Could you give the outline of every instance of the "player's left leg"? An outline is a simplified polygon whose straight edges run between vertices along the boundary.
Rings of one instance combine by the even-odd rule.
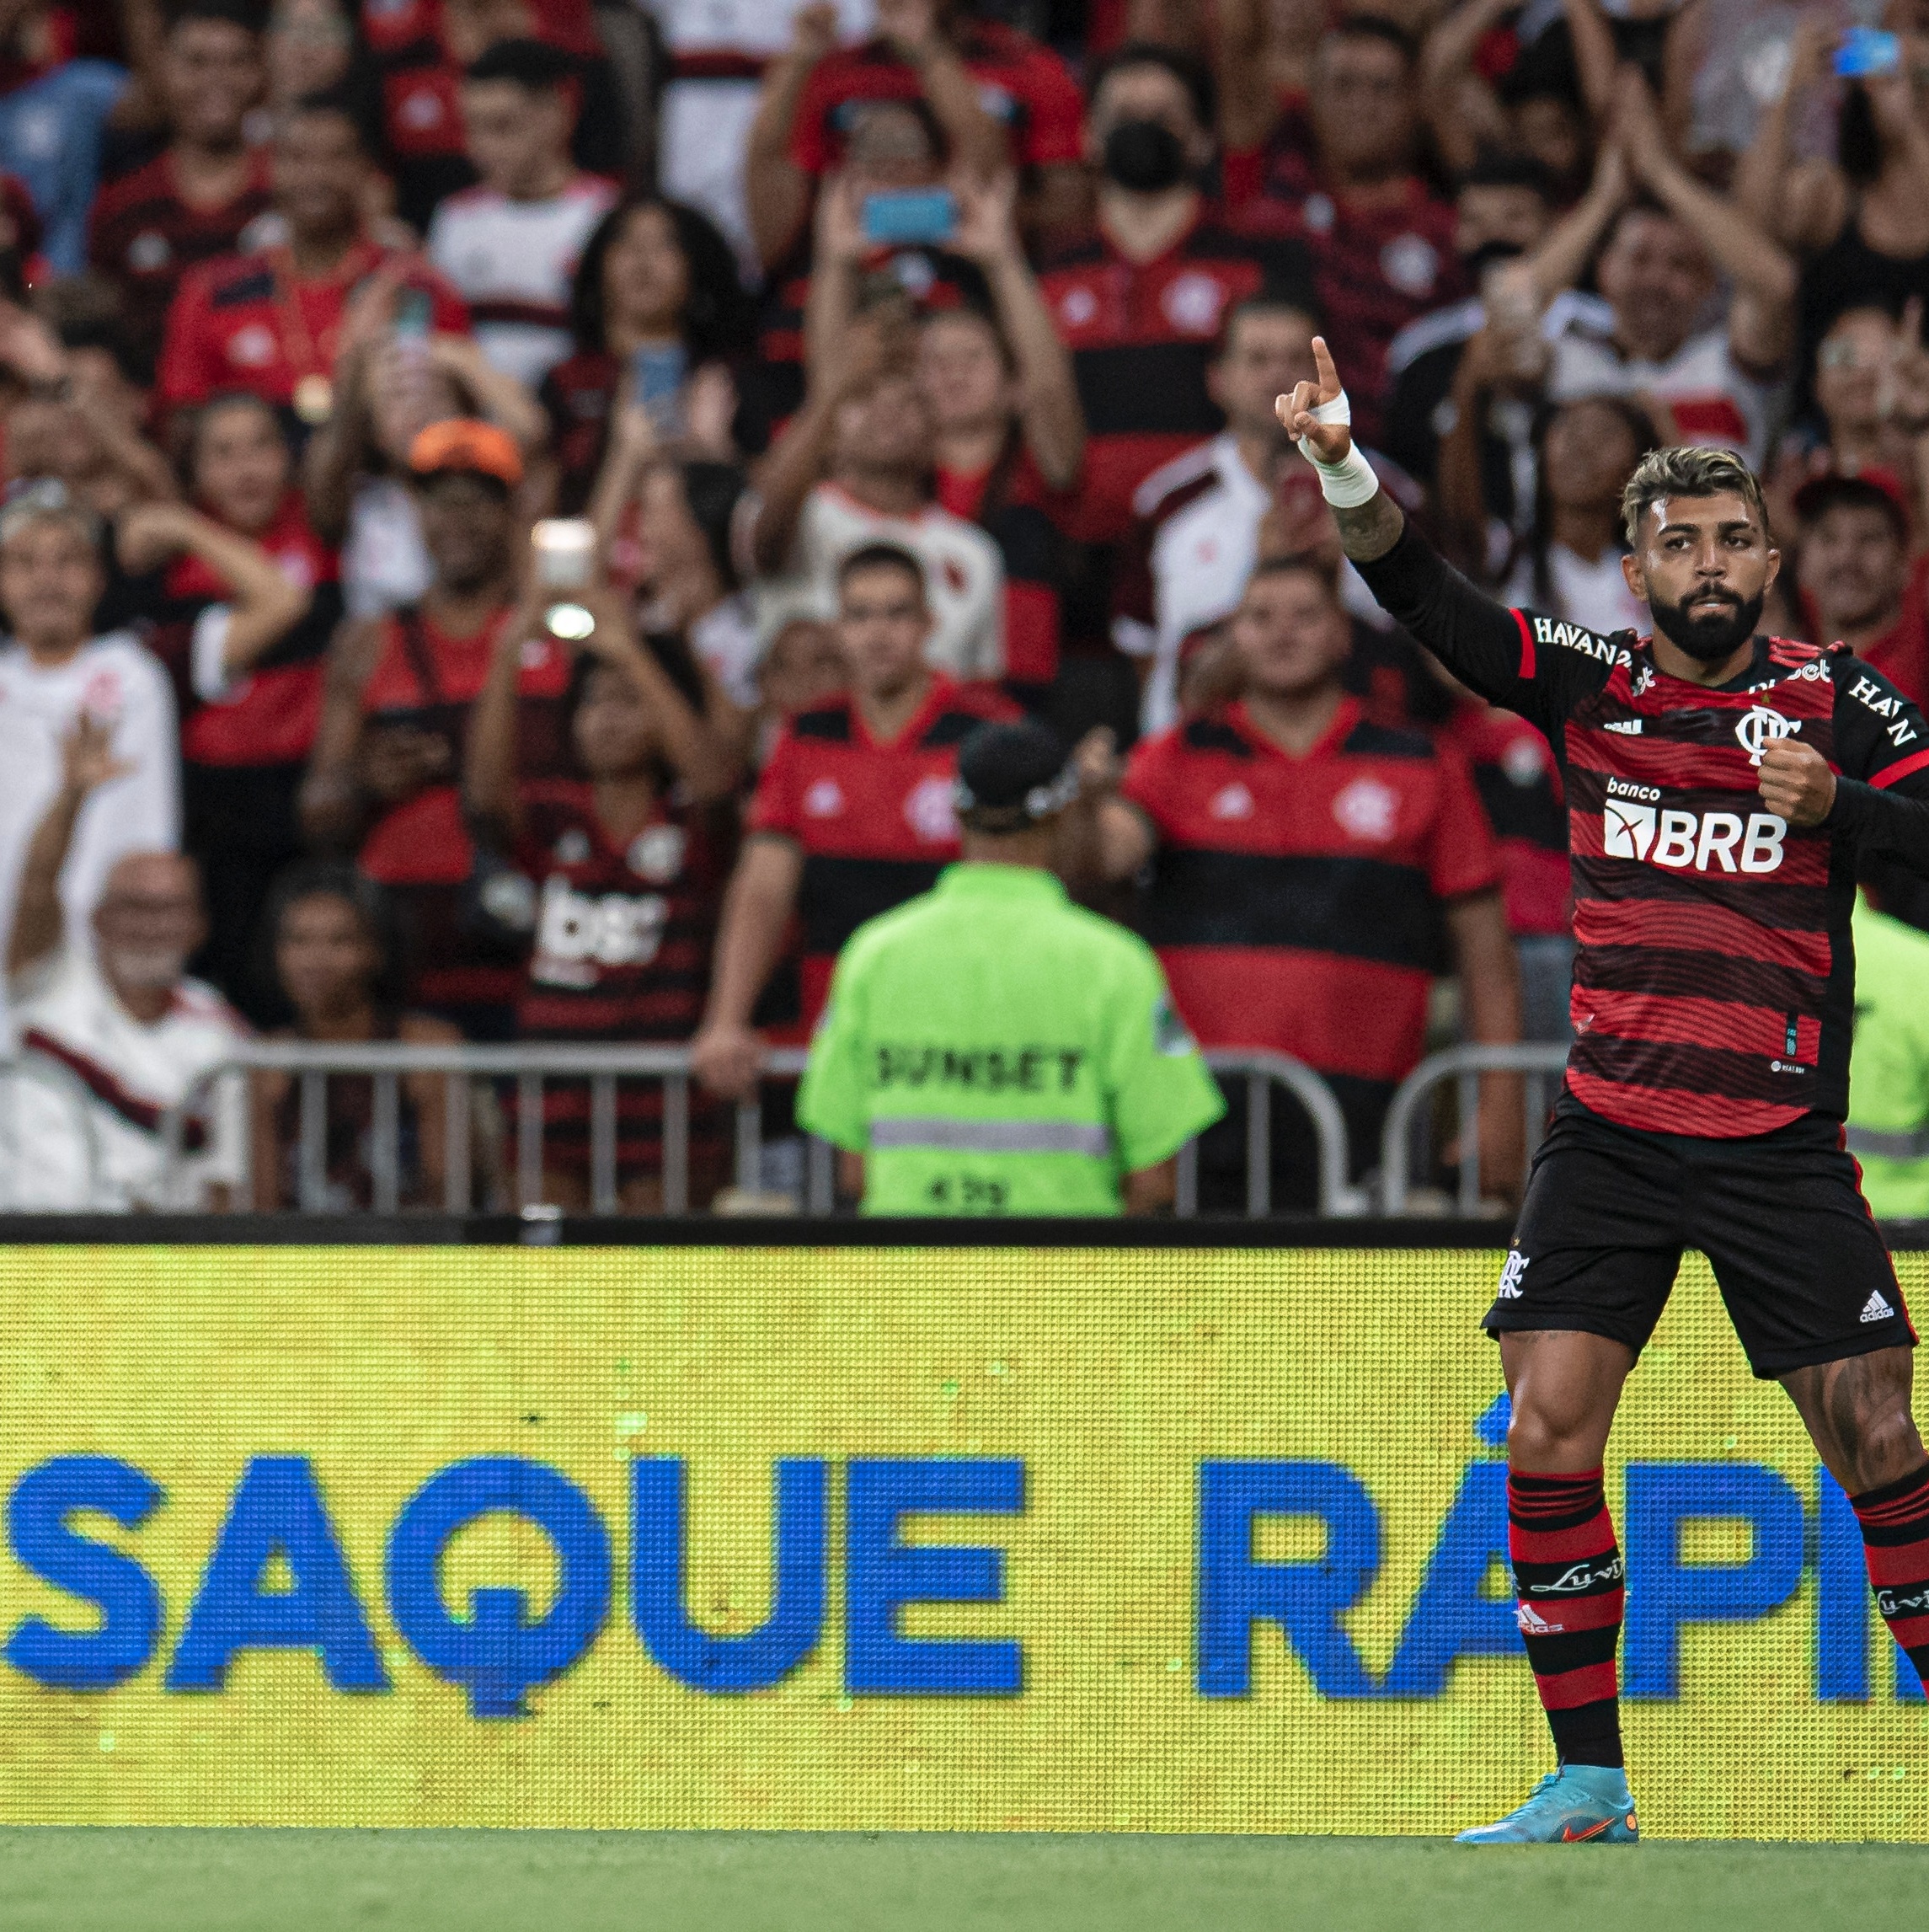
[[[1824,1464],[1846,1493],[1860,1523],[1872,1586],[1884,1620],[1929,1687],[1929,1461],[1911,1413],[1912,1354],[1905,1346],[1799,1368],[1781,1378],[1799,1411]]]
[[[1884,1619],[1920,1672],[1929,1668],[1929,1462],[1910,1410],[1914,1333],[1890,1259],[1859,1191],[1859,1175],[1835,1124],[1814,1116],[1785,1130],[1745,1141],[1706,1143],[1695,1155],[1697,1244],[1707,1251],[1755,1375],[1781,1381],[1797,1405],[1823,1462],[1849,1496],[1861,1524],[1872,1581]]]

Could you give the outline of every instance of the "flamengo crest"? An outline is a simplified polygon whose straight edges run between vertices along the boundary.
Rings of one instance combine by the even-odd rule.
[[[1734,730],[1738,741],[1750,754],[1750,764],[1758,767],[1762,762],[1764,752],[1768,742],[1795,735],[1798,729],[1797,724],[1768,707],[1758,705],[1750,708],[1738,722]]]

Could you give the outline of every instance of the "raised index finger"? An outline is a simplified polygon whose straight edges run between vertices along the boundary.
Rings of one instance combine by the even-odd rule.
[[[1341,384],[1335,365],[1323,336],[1316,335],[1312,343],[1319,384],[1320,401],[1323,403],[1336,399],[1341,393]]]

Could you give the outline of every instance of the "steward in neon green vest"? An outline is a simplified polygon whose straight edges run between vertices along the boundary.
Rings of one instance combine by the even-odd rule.
[[[960,752],[958,786],[965,855],[929,892],[861,927],[840,957],[799,1097],[798,1116],[807,1130],[864,1158],[866,1214],[1085,1216],[1149,1211],[1171,1198],[1173,1155],[1225,1110],[1216,1085],[1172,1007],[1162,971],[1150,948],[1121,927],[1073,905],[1050,868],[1059,816],[1076,793],[1076,781],[1052,733],[1032,723],[981,726]]]
[[[1862,1192],[1873,1213],[1888,1218],[1929,1218],[1929,936],[1912,925],[1878,912],[1858,895],[1852,926],[1856,961],[1856,1010],[1846,1138],[1848,1148],[1862,1165]]]

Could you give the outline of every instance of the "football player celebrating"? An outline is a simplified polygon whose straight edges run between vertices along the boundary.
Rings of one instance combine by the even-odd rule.
[[[1917,1670],[1929,1675],[1929,1461],[1910,1414],[1912,1325],[1842,1138],[1854,996],[1850,921],[1858,858],[1878,853],[1929,875],[1929,727],[1910,702],[1846,651],[1756,634],[1778,564],[1756,478],[1728,450],[1669,447],[1643,458],[1624,490],[1627,586],[1651,612],[1652,635],[1603,634],[1492,602],[1443,562],[1408,523],[1350,441],[1348,404],[1326,343],[1315,339],[1317,377],[1278,401],[1282,422],[1313,463],[1349,556],[1382,606],[1473,690],[1538,725],[1556,751],[1567,789],[1577,953],[1570,1005],[1576,1041],[1485,1330],[1499,1340],[1512,1412],[1509,1442],[1510,1545],[1520,1626],[1558,1763],[1509,1817],[1461,1835],[1467,1843],[1632,1841],[1638,1826],[1623,1769],[1616,1682],[1624,1570],[1604,1497],[1602,1458],[1622,1386],[1663,1310],[1685,1248],[1706,1252],[1755,1374],[1782,1382],[1860,1521],[1878,1608]]]

